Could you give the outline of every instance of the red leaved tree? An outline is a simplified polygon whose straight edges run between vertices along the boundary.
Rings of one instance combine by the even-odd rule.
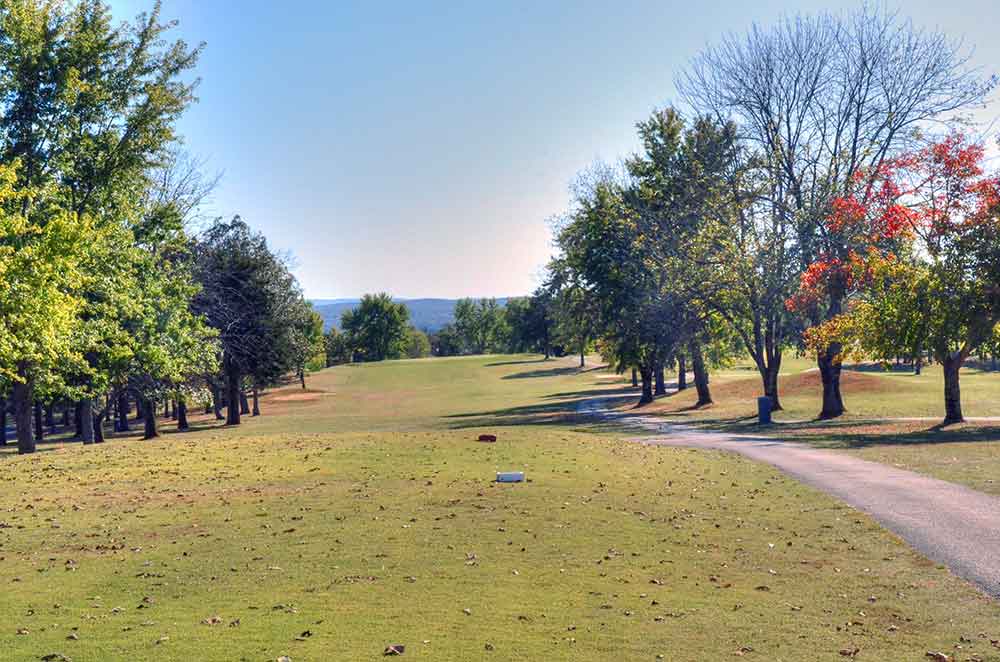
[[[807,331],[807,344],[816,351],[824,388],[822,419],[844,411],[839,396],[840,369],[847,343],[888,352],[892,347],[927,347],[945,369],[946,421],[962,420],[957,372],[966,358],[997,331],[1000,307],[1000,177],[984,173],[984,147],[956,133],[921,150],[887,161],[875,171],[855,173],[853,194],[834,200],[821,228],[825,249],[802,276],[799,291],[786,303],[790,309],[812,315],[824,308],[824,320]],[[863,323],[851,325],[845,317],[851,303],[861,304]],[[902,328],[919,329],[920,338],[902,338]]]

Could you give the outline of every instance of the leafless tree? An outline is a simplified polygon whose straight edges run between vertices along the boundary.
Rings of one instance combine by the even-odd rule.
[[[194,155],[187,151],[179,144],[174,144],[164,154],[158,165],[149,172],[150,186],[146,192],[146,206],[160,208],[170,205],[175,209],[184,225],[196,230],[209,218],[204,211],[204,206],[209,202],[223,175],[222,171],[208,174],[208,159]]]

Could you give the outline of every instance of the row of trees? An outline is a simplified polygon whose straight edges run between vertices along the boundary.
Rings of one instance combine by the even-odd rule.
[[[550,266],[550,287],[541,297],[561,299],[560,310],[577,320],[580,337],[594,337],[605,356],[622,369],[634,367],[643,379],[642,403],[661,390],[664,365],[693,369],[701,405],[711,402],[707,368],[745,351],[756,364],[764,392],[780,410],[778,376],[784,352],[803,349],[815,355],[823,387],[822,419],[844,413],[839,372],[849,356],[886,361],[900,356],[920,363],[927,354],[944,366],[946,421],[962,420],[958,370],[967,357],[997,341],[1000,318],[1000,179],[985,171],[983,146],[961,135],[967,124],[961,113],[984,103],[997,81],[971,68],[958,44],[940,33],[920,30],[896,15],[869,6],[853,14],[800,16],[729,38],[699,55],[678,81],[685,106],[656,112],[637,126],[643,149],[619,167],[596,167],[581,178],[571,210],[557,224],[558,257]]]
[[[326,365],[405,358],[419,358],[431,355],[447,356],[496,353],[533,352],[561,355],[567,351],[580,352],[582,365],[586,351],[593,347],[592,323],[588,321],[581,327],[578,308],[565,304],[575,300],[560,290],[558,283],[548,283],[529,297],[510,298],[503,305],[495,299],[461,299],[456,302],[453,321],[436,332],[428,334],[413,327],[405,304],[393,301],[388,294],[365,295],[357,307],[342,314],[340,329],[332,328],[325,335]]]
[[[0,1],[0,397],[0,443],[6,443],[6,412],[13,410],[19,452],[34,452],[42,411],[51,422],[56,409],[75,419],[77,433],[85,444],[102,441],[107,420],[113,417],[117,429],[128,429],[131,404],[136,403],[145,421],[145,437],[157,437],[157,405],[171,400],[181,429],[187,428],[188,403],[206,401],[219,417],[225,404],[229,424],[238,424],[247,407],[246,393],[275,382],[289,370],[301,370],[321,346],[322,328],[285,265],[243,221],[215,222],[200,235],[191,231],[201,205],[218,179],[203,175],[200,162],[182,152],[175,122],[195,99],[196,80],[190,77],[203,47],[167,39],[171,24],[161,22],[159,5],[133,22],[113,26],[110,9],[98,0],[58,3],[35,0]]]

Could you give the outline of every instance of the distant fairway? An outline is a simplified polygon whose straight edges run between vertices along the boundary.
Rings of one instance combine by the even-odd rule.
[[[623,381],[600,370],[577,371],[573,359],[542,362],[535,357],[493,356],[341,366],[310,376],[308,391],[292,387],[268,393],[262,404],[266,415],[233,430],[196,418],[197,431],[146,442],[133,437],[85,448],[78,444],[43,444],[35,456],[0,455],[0,622],[0,659],[145,660],[376,660],[388,644],[405,644],[405,659],[440,660],[723,660],[842,660],[857,647],[860,660],[921,660],[931,650],[965,659],[1000,660],[1000,607],[906,547],[870,519],[763,466],[729,455],[636,445],[576,414],[580,399],[623,390]],[[495,470],[524,470],[531,482],[500,486],[492,482]],[[484,431],[499,435],[496,445],[474,441]]]

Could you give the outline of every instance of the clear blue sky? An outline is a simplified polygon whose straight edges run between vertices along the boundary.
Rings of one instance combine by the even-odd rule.
[[[297,275],[310,298],[350,297],[377,290],[404,297],[517,295],[531,292],[552,249],[546,219],[566,208],[570,180],[596,159],[614,161],[636,149],[633,124],[674,97],[673,76],[704,46],[727,31],[744,31],[752,22],[769,23],[786,12],[839,8],[833,3],[769,1],[720,3],[647,1],[407,2],[164,0],[164,17],[180,20],[179,36],[208,44],[199,69],[201,101],[181,122],[190,152],[209,158],[212,168],[226,171],[211,211],[226,216],[236,213],[266,234],[274,247],[294,255]],[[901,5],[918,24],[939,27],[976,45],[977,64],[1000,70],[1000,6],[989,0],[917,1]],[[152,0],[111,0],[117,17],[125,18],[151,6]]]

